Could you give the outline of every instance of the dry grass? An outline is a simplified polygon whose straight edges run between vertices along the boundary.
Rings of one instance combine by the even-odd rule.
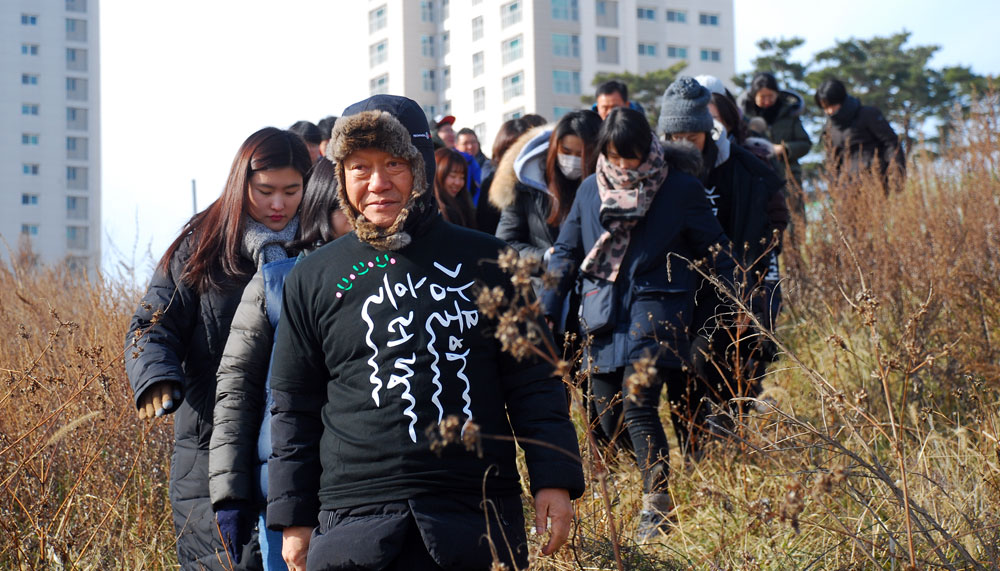
[[[535,559],[537,569],[564,569],[627,569],[1000,569],[1000,339],[1000,144],[996,104],[975,114],[946,157],[915,160],[904,191],[886,198],[875,181],[830,183],[800,249],[784,251],[786,304],[777,336],[783,357],[769,369],[762,400],[738,422],[733,439],[711,444],[702,460],[690,463],[674,453],[671,482],[678,526],[662,544],[639,546],[630,543],[641,498],[641,479],[629,460],[595,456],[579,407],[574,410],[591,489],[577,504],[578,522],[569,546],[552,558]],[[0,269],[0,324],[6,333],[0,363],[0,568],[160,569],[176,565],[166,488],[172,427],[168,419],[139,423],[121,362],[124,331],[141,289],[123,279],[86,281],[61,269],[27,270],[16,264]],[[533,334],[516,326],[527,315],[522,311],[504,342],[515,352],[533,350],[517,338]]]

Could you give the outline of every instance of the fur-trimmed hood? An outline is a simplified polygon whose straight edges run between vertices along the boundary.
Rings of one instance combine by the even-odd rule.
[[[515,202],[518,182],[541,192],[548,192],[544,177],[549,138],[554,127],[552,124],[533,128],[521,135],[506,151],[496,169],[489,191],[489,202],[500,211]]]
[[[665,141],[661,139],[660,142],[663,149],[665,162],[670,169],[674,169],[698,177],[701,171],[703,162],[701,154],[695,145],[687,140],[677,141]]]
[[[434,150],[426,119],[419,105],[404,96],[376,95],[347,108],[334,126],[325,156],[336,164],[340,207],[352,224],[359,239],[381,250],[397,250],[407,245],[439,216],[438,206],[431,188],[435,170]],[[381,228],[370,222],[352,206],[347,196],[343,160],[353,152],[361,149],[377,149],[409,161],[413,176],[413,187],[408,201],[390,228]]]

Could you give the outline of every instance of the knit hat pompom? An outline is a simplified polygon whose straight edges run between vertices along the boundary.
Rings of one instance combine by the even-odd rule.
[[[713,128],[713,119],[708,110],[707,106],[711,99],[711,94],[709,90],[697,82],[694,78],[687,76],[681,76],[666,89],[662,97],[660,114],[657,129],[660,134],[667,135],[676,133],[699,132],[711,132]]]

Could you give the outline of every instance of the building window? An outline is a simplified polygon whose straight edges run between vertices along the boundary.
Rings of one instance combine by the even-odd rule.
[[[710,62],[721,62],[721,54],[720,50],[712,49],[702,49],[700,52],[700,57],[701,61]]]
[[[504,102],[505,102],[515,97],[523,95],[524,91],[524,85],[523,72],[518,72],[518,73],[503,77],[503,92]]]
[[[36,56],[39,52],[39,46],[36,44],[23,43],[21,46],[21,54],[26,55]]]
[[[641,56],[656,56],[656,44],[648,43],[644,43],[640,42],[638,45],[638,54]]]
[[[67,226],[67,247],[73,249],[86,249],[88,241],[88,227],[72,226]]]
[[[559,94],[578,95],[581,93],[580,78],[580,71],[557,70],[553,70],[553,89],[554,93]]]
[[[595,2],[596,14],[596,25],[604,27],[618,27],[618,1],[598,0]]]
[[[520,0],[501,5],[501,19],[502,27],[505,28],[518,23],[522,20],[522,13]]]
[[[552,19],[557,20],[562,20],[577,21],[579,18],[578,0],[552,0]]]
[[[38,224],[22,224],[21,229],[21,235],[38,236]]]
[[[666,10],[666,21],[673,23],[686,23],[686,11],[670,10]]]
[[[436,91],[436,87],[435,70],[424,69],[426,70],[422,70],[422,86],[424,91],[429,91],[431,92]]]
[[[504,64],[520,59],[523,54],[523,46],[522,35],[515,36],[517,37],[506,40],[502,43],[502,60]]]
[[[552,34],[553,55],[557,57],[565,57],[580,58],[579,35],[561,34]]]
[[[420,4],[421,22],[435,22],[434,13],[434,4],[433,0],[422,0]]]
[[[435,57],[434,49],[434,45],[435,37],[432,35],[421,35],[421,52],[424,57]]]
[[[387,27],[387,17],[386,13],[387,9],[387,5],[383,5],[373,10],[369,11],[369,34]]]
[[[448,90],[451,86],[451,81],[450,66],[445,66],[442,71],[443,88]]]
[[[38,16],[31,14],[21,14],[21,24],[29,26],[37,26],[37,22]]]
[[[479,123],[473,126],[473,131],[477,134],[477,139],[481,140],[485,140],[486,130],[486,123]]]
[[[476,77],[484,73],[484,52],[479,52],[473,53],[472,57],[473,77]]]
[[[474,112],[480,112],[485,110],[485,88],[481,87],[474,90],[474,95],[473,99],[474,107]]]
[[[374,44],[370,45],[369,50],[370,67],[373,67],[385,62],[387,59],[387,39]]]
[[[667,57],[671,58],[682,59],[687,59],[687,48],[679,46],[667,46]]]
[[[87,41],[87,21],[78,19],[68,18],[66,20],[66,39],[70,41]]]
[[[699,13],[699,24],[706,26],[719,26],[719,15],[715,14]]]
[[[67,99],[79,101],[87,101],[88,80],[81,78],[76,78],[68,77],[66,81]]]
[[[38,205],[39,195],[35,194],[28,194],[26,193],[21,195],[21,205]]]
[[[87,219],[88,201],[85,197],[72,197],[67,197],[66,209],[67,207],[67,218],[75,220]]]
[[[23,85],[37,85],[39,77],[37,74],[22,74],[21,81]]]
[[[388,84],[389,78],[388,74],[383,74],[370,80],[370,94],[373,95],[388,93]]]
[[[67,129],[84,130],[88,129],[88,110],[80,108],[67,107]]]
[[[450,4],[449,0],[441,0],[442,14],[442,20],[447,20],[450,16]]]
[[[80,12],[85,13],[87,10],[87,5],[86,0],[65,0],[65,8],[67,12]]]
[[[37,146],[39,143],[39,135],[31,133],[22,133],[22,145]]]
[[[35,116],[39,115],[39,104],[22,104],[22,109],[21,111],[22,115],[35,115]]]
[[[451,100],[445,100],[443,104],[442,105],[442,113],[446,115],[451,114],[452,105],[451,104]]]
[[[35,176],[39,174],[40,167],[39,164],[33,163],[22,163],[22,173],[26,175]]]
[[[515,119],[518,119],[524,116],[525,112],[524,107],[520,107],[516,109],[505,113],[504,112],[503,119],[504,122]]]
[[[450,51],[450,32],[444,32],[441,36],[441,45],[442,55],[447,55]]]
[[[422,105],[422,109],[425,115],[428,117],[429,121],[434,120],[432,119],[437,113],[437,109],[435,105]]]
[[[87,190],[89,173],[86,167],[67,166],[66,170],[67,188],[74,190]]]
[[[655,21],[656,17],[654,8],[643,8],[639,7],[641,8],[637,8],[637,16],[639,20],[646,20]]]
[[[66,48],[66,57],[67,69],[77,71],[87,71],[87,49]]]
[[[484,28],[483,19],[482,15],[472,19],[472,41],[478,40],[482,38],[484,34]]]
[[[619,63],[618,44],[618,38],[607,36],[597,36],[597,61],[601,63],[610,63],[615,64]]]

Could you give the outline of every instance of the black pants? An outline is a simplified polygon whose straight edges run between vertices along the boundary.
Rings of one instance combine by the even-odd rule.
[[[666,384],[671,410],[671,417],[681,448],[687,451],[693,441],[692,437],[704,414],[701,408],[701,394],[696,386],[689,386],[686,375],[679,369],[661,368],[656,376],[629,396],[629,389],[623,385],[635,370],[631,365],[613,372],[593,374],[591,378],[593,392],[601,423],[606,432],[614,434],[623,426],[628,432],[644,482],[644,493],[666,493],[669,473],[669,446],[658,412],[661,391]]]

